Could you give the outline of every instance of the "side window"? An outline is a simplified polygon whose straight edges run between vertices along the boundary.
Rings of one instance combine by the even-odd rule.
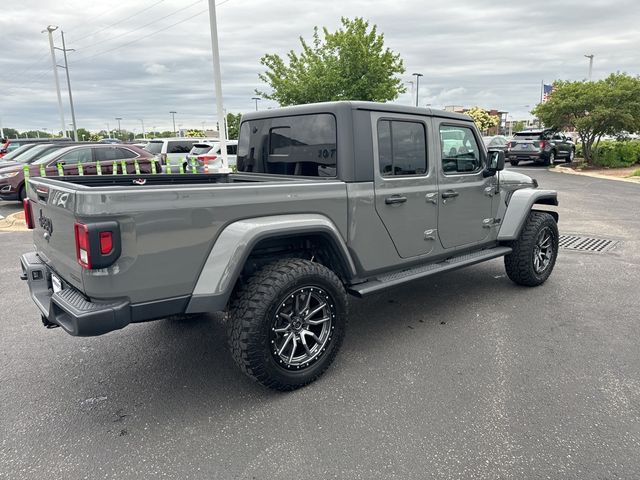
[[[460,173],[472,173],[481,169],[482,165],[482,159],[480,155],[480,150],[474,135],[472,129],[467,127],[442,125],[440,128],[440,133],[442,160],[442,167],[445,174]]]
[[[65,164],[70,165],[80,163],[87,163],[92,162],[92,153],[90,148],[80,148],[67,153],[59,158],[57,162],[62,162]]]
[[[114,150],[116,150],[117,158],[120,159],[126,159],[133,158],[139,156],[134,152],[126,148],[123,148],[119,147]]]
[[[236,155],[237,153],[237,145],[227,145],[227,154],[232,155]]]
[[[96,153],[96,160],[102,162],[107,162],[116,160],[120,159],[117,154],[117,151],[121,149],[114,147],[103,147],[101,148],[96,148],[95,155]]]
[[[168,141],[167,153],[171,154],[182,153],[189,153],[193,145],[193,142],[183,141]]]
[[[378,125],[378,145],[380,173],[384,176],[409,175],[423,175],[427,171],[426,148],[426,132],[423,124],[418,122],[394,120],[379,120]]]

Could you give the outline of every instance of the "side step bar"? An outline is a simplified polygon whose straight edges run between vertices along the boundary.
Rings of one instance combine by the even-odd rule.
[[[387,288],[421,278],[475,264],[509,254],[513,250],[509,247],[500,247],[484,250],[449,258],[440,262],[432,264],[424,265],[401,271],[384,274],[376,278],[363,283],[354,285],[348,288],[349,293],[359,297],[362,297]]]

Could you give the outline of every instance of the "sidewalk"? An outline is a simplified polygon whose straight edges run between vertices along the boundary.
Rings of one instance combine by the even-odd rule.
[[[640,170],[640,165],[624,168],[600,169],[575,169],[565,165],[563,166],[557,165],[553,168],[550,168],[549,171],[553,172],[579,175],[626,182],[640,184],[640,176],[631,176],[636,170]]]
[[[5,218],[0,219],[0,232],[9,232],[24,231],[28,231],[26,225],[24,216],[24,212],[18,212],[13,214],[9,215]]]

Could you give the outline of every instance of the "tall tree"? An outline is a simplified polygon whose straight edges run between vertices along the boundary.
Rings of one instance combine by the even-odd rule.
[[[239,129],[241,120],[241,115],[239,112],[238,114],[228,113],[227,116],[227,123],[229,139],[238,140]]]
[[[554,83],[554,89],[547,102],[537,105],[533,112],[546,126],[559,129],[568,127],[576,130],[581,138],[584,157],[588,162],[592,162],[592,154],[603,135],[617,135],[624,131],[632,133],[640,131],[640,77],[634,77],[616,72],[605,79],[594,82],[582,81],[558,81]]]
[[[315,27],[311,44],[300,37],[302,51],[298,54],[292,50],[287,54],[288,64],[278,54],[265,54],[260,61],[267,70],[258,77],[272,88],[272,92],[256,91],[259,96],[277,101],[282,106],[326,101],[347,100],[361,100],[382,102],[393,100],[406,91],[402,81],[398,76],[406,71],[399,55],[384,46],[384,34],[379,34],[375,25],[370,27],[369,22],[361,18],[349,19],[342,17],[341,22],[343,27],[332,33],[323,27],[324,41],[320,37],[319,28]]]
[[[465,112],[465,114],[471,117],[478,128],[483,134],[490,128],[496,126],[500,123],[500,119],[498,116],[492,115],[488,111],[476,106]]]

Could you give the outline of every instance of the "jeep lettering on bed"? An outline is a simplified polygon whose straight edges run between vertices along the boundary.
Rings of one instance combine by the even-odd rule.
[[[175,315],[227,311],[229,345],[234,359],[245,373],[270,388],[293,390],[318,378],[332,362],[346,333],[348,294],[362,297],[418,279],[504,256],[507,276],[519,285],[538,286],[552,273],[558,250],[557,214],[547,208],[557,204],[557,192],[539,189],[534,179],[504,170],[503,152],[487,152],[470,117],[444,111],[362,102],[338,102],[282,108],[244,115],[240,130],[236,174],[87,176],[31,179],[25,204],[27,218],[34,231],[35,251],[21,256],[23,274],[46,327],[60,326],[73,336],[101,335],[133,323]]]

